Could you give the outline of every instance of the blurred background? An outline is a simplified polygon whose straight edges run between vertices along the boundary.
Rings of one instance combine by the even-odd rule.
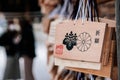
[[[45,44],[46,36],[47,35],[43,32],[43,28],[41,23],[41,19],[42,15],[40,11],[40,7],[38,5],[38,0],[0,0],[0,14],[1,12],[4,16],[5,17],[0,17],[0,22],[4,21],[5,18],[6,20],[7,22],[2,22],[4,23],[2,24],[7,24],[9,26],[8,22],[12,21],[14,19],[12,18],[17,18],[21,19],[24,15],[25,12],[27,11],[29,14],[29,16],[31,20],[33,28],[33,31],[35,39],[35,48],[36,56],[33,61],[33,74],[35,78],[35,80],[49,80],[49,75],[47,71],[47,65],[46,60],[47,52]],[[3,77],[4,75],[7,58],[5,48],[2,46],[0,46],[0,64],[1,62],[0,67],[0,80],[3,80]],[[23,80],[25,76],[24,75],[24,62],[23,58],[20,58],[19,61],[20,66],[21,78],[19,79]],[[3,25],[2,27],[0,24],[0,33],[4,32]],[[4,26],[4,27],[8,27],[6,26]]]
[[[36,0],[8,0],[10,1],[6,0],[0,0],[0,11],[7,12],[23,12],[27,10],[35,12],[36,11],[40,11],[38,4],[38,1]]]
[[[50,35],[50,26],[56,27],[55,26],[56,23],[57,25],[57,22],[54,23],[55,20],[63,18],[66,19],[67,17],[65,16],[71,16],[71,12],[75,14],[77,11],[75,7],[77,6],[78,8],[78,3],[77,5],[78,0],[4,0],[0,0],[0,80],[5,80],[3,79],[6,75],[5,76],[6,71],[7,73],[6,68],[7,65],[8,71],[11,69],[11,72],[15,69],[15,66],[13,66],[11,67],[12,62],[14,62],[15,60],[8,57],[10,56],[6,55],[6,50],[13,47],[8,47],[8,45],[2,46],[2,44],[1,43],[5,41],[3,40],[2,42],[1,37],[7,32],[16,30],[17,31],[18,31],[14,38],[13,41],[15,49],[19,50],[17,45],[17,47],[16,48],[16,44],[22,43],[21,42],[24,36],[21,35],[22,31],[20,30],[19,26],[22,26],[23,29],[26,26],[21,25],[21,21],[22,21],[24,17],[27,21],[29,21],[31,25],[27,24],[30,26],[32,26],[32,29],[29,29],[33,32],[33,36],[35,41],[34,43],[35,47],[35,52],[36,58],[33,54],[32,56],[33,62],[33,66],[32,68],[34,79],[26,79],[27,80],[64,80],[62,79],[58,79],[61,74],[62,76],[62,69],[64,73],[63,67],[60,72],[58,66],[55,66],[54,64],[53,49],[54,41],[52,41],[53,39],[49,41],[48,39]],[[113,20],[115,20],[115,0],[96,0],[98,4],[99,10],[99,15],[101,18],[105,18]],[[16,72],[17,73],[12,73],[13,74],[18,76],[17,79],[20,80],[25,80],[25,67],[24,69],[25,63],[24,57],[20,57],[17,63],[15,62],[14,65],[20,66],[20,71]],[[28,30],[22,30],[26,32],[24,34],[26,37],[31,36],[30,34],[25,31],[31,32]],[[66,1],[70,2],[69,7],[67,6],[65,4]],[[10,40],[12,37],[10,35],[9,39],[6,40],[11,43]],[[29,37],[26,42],[30,42]],[[30,63],[29,60],[27,64],[26,62],[26,65]],[[32,67],[28,65],[27,67],[31,68]],[[103,79],[106,80],[112,80],[110,79]],[[66,10],[64,10],[65,6],[66,6]],[[19,77],[19,72],[20,72],[20,76],[22,77]],[[54,39],[53,33],[52,36]],[[13,79],[9,78],[12,80],[14,80]],[[30,45],[26,46],[29,47],[29,46]],[[69,15],[67,14],[70,13]],[[113,79],[116,80],[118,79]],[[52,22],[53,20],[53,24]],[[56,78],[57,75],[57,79]]]

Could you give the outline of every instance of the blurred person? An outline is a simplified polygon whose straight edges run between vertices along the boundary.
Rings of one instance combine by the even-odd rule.
[[[20,22],[19,24],[19,20],[16,18],[14,18],[12,22],[11,21],[7,31],[0,37],[0,45],[4,46],[6,48],[7,58],[7,63],[5,71],[4,78],[3,80],[10,79],[18,79],[22,78],[20,76],[19,61],[19,58],[22,57],[24,58],[25,76],[25,80],[34,80],[33,74],[32,72],[32,68],[33,60],[36,55],[35,54],[34,38],[34,36],[32,30],[33,30],[29,20],[30,20],[28,16],[25,17],[27,18],[23,18]]]
[[[6,66],[3,80],[12,79],[20,79],[20,75],[19,62],[18,46],[18,45],[21,39],[20,32],[20,26],[16,26],[17,23],[18,25],[18,19],[13,19],[13,21],[11,21],[9,26],[8,27],[7,31],[3,34],[1,35],[0,40],[0,45],[5,47],[6,51],[7,58],[7,62]]]
[[[33,60],[36,55],[35,54],[35,50],[34,39],[33,30],[32,26],[30,22],[30,19],[27,15],[26,17],[28,18],[24,18],[22,19],[20,24],[21,28],[21,33],[22,39],[21,39],[19,48],[20,54],[24,59],[25,71],[25,80],[34,80],[34,77],[32,72]]]

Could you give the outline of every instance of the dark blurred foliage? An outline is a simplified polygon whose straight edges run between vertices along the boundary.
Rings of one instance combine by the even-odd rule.
[[[19,12],[32,11],[39,11],[40,10],[38,4],[38,0],[0,0],[0,11],[5,12]]]

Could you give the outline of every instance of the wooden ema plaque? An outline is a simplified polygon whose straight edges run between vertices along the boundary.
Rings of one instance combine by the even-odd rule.
[[[55,21],[51,21],[50,26],[48,38],[48,42],[52,44],[56,43],[55,42],[55,33],[56,25],[60,23],[61,21],[62,23],[62,19],[56,19]]]
[[[83,61],[94,62],[101,62],[101,57],[103,49],[103,45],[105,34],[106,28],[107,30],[106,23],[97,22],[85,21],[83,25],[81,20],[77,20],[76,22],[74,21],[69,21],[71,20],[64,22],[63,22],[57,25],[56,29],[55,42],[54,52],[54,56],[59,58],[75,60]]]
[[[109,60],[109,56],[111,44],[112,38],[113,29],[112,28],[108,28],[106,32],[108,33],[106,35],[108,36],[105,36],[105,43],[103,44],[107,44],[103,47],[106,47],[102,49],[104,49],[102,53],[104,53],[102,58],[102,62],[104,63],[99,62],[101,63],[88,62],[84,62],[86,61],[82,62],[84,61],[72,60],[63,59],[55,57],[55,65],[62,66],[67,66],[77,68],[90,69],[97,70],[101,70],[101,64],[106,65],[107,65],[107,64]]]
[[[104,43],[106,46],[105,45],[103,49],[105,50],[102,50],[106,52],[103,52],[102,57],[102,65],[101,70],[86,69],[80,68],[74,68],[66,67],[67,69],[79,72],[87,73],[96,75],[104,77],[111,77],[111,73],[112,69],[113,65],[112,67],[113,63],[113,58],[115,54],[115,41],[112,41],[115,40],[115,39],[112,40],[111,38],[111,37],[115,36],[115,28],[116,24],[115,26],[116,22],[115,21],[107,19],[101,18],[100,17],[100,22],[104,22],[107,23],[108,27],[109,26],[107,30],[108,30],[106,35],[108,36],[106,38],[105,36],[105,41],[107,41],[106,45],[104,41]],[[115,79],[114,79],[112,80],[117,80]],[[61,65],[63,65],[62,63]]]
[[[113,58],[115,54],[115,50],[116,46],[115,40],[112,40],[111,43],[110,47],[111,46],[110,50],[109,59],[107,65],[102,64],[101,69],[102,70],[92,70],[88,69],[74,68],[66,67],[67,69],[75,71],[80,72],[91,74],[96,75],[103,77],[109,77],[110,79],[111,75],[111,74],[113,66],[113,61],[114,59]],[[103,58],[102,62],[104,62],[105,58],[105,54],[103,54],[102,57]],[[114,33],[113,35],[115,35]],[[110,27],[109,26],[109,28],[110,28]],[[105,49],[105,46],[104,47]],[[107,57],[108,57],[108,56],[107,55]],[[114,73],[113,72],[113,74],[114,74]]]

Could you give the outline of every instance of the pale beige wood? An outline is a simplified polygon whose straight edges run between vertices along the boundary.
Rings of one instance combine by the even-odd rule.
[[[108,19],[102,18],[100,18],[100,22],[104,22],[108,24],[109,27],[116,27],[116,22],[117,21]]]
[[[66,68],[74,71],[78,71],[78,72],[84,72],[84,73],[94,74],[94,75],[102,76],[102,77],[111,77],[112,64],[113,64],[113,55],[114,55],[114,53],[112,54],[112,51],[111,51],[111,53],[110,53],[109,63],[107,64],[107,66],[102,66],[102,69],[101,70],[91,70],[89,69],[89,70],[86,70],[86,69],[81,69],[81,68]],[[108,19],[101,19],[101,22],[105,22],[108,23],[108,26],[113,27],[114,28],[115,27],[115,21],[112,20],[108,20]],[[115,49],[113,49],[114,51]],[[111,22],[113,22],[111,23]],[[102,56],[104,56],[102,55]],[[113,23],[113,24],[112,23]],[[115,35],[115,34],[114,34]],[[111,50],[112,50],[112,49]],[[102,58],[103,58],[103,57]]]
[[[64,22],[60,24],[57,25],[56,32],[56,38],[55,38],[56,40],[54,50],[54,55],[57,57],[67,59],[79,60],[93,62],[100,62],[102,52],[102,48],[104,37],[106,26],[106,24],[104,23],[95,22],[85,21],[83,26],[83,24],[82,24],[81,20],[77,20],[77,21],[73,21]],[[91,43],[90,48],[86,51],[83,52],[78,49],[79,47],[79,46],[78,44],[78,48],[75,45],[72,50],[68,51],[66,48],[66,45],[63,45],[63,41],[65,37],[66,33],[70,33],[72,30],[74,35],[76,32],[77,36],[78,36],[85,32],[86,33],[88,33],[87,35],[88,36],[90,37],[88,38],[91,38]],[[98,36],[96,36],[96,31],[99,30],[100,30],[100,35]],[[59,45],[63,47],[64,48],[60,51],[58,50],[61,50],[57,48]],[[95,41],[96,38],[99,38],[99,43],[96,44]],[[63,51],[60,55],[59,52],[60,52]],[[91,34],[90,35],[90,36],[88,35],[88,34]],[[74,23],[74,22],[75,22],[75,26]],[[82,34],[83,35],[85,34]]]
[[[52,44],[56,43],[55,42],[55,35],[56,25],[60,23],[61,21],[62,23],[62,19],[57,19],[53,21],[51,21],[50,26],[48,38],[48,42]]]
[[[112,69],[113,61],[113,55],[115,55],[115,41],[112,41],[111,50],[109,61],[108,65],[104,66],[102,66],[101,70],[95,70],[85,69],[77,68],[73,68],[67,67],[67,69],[79,72],[87,73],[96,75],[104,77],[109,77],[110,79],[111,75],[112,71],[111,73]],[[113,72],[113,74],[114,74],[114,73]]]
[[[68,60],[57,58],[53,59],[55,60],[55,65],[69,67],[80,68],[87,69],[100,70],[101,68],[101,63],[87,62],[78,61],[72,60]]]

